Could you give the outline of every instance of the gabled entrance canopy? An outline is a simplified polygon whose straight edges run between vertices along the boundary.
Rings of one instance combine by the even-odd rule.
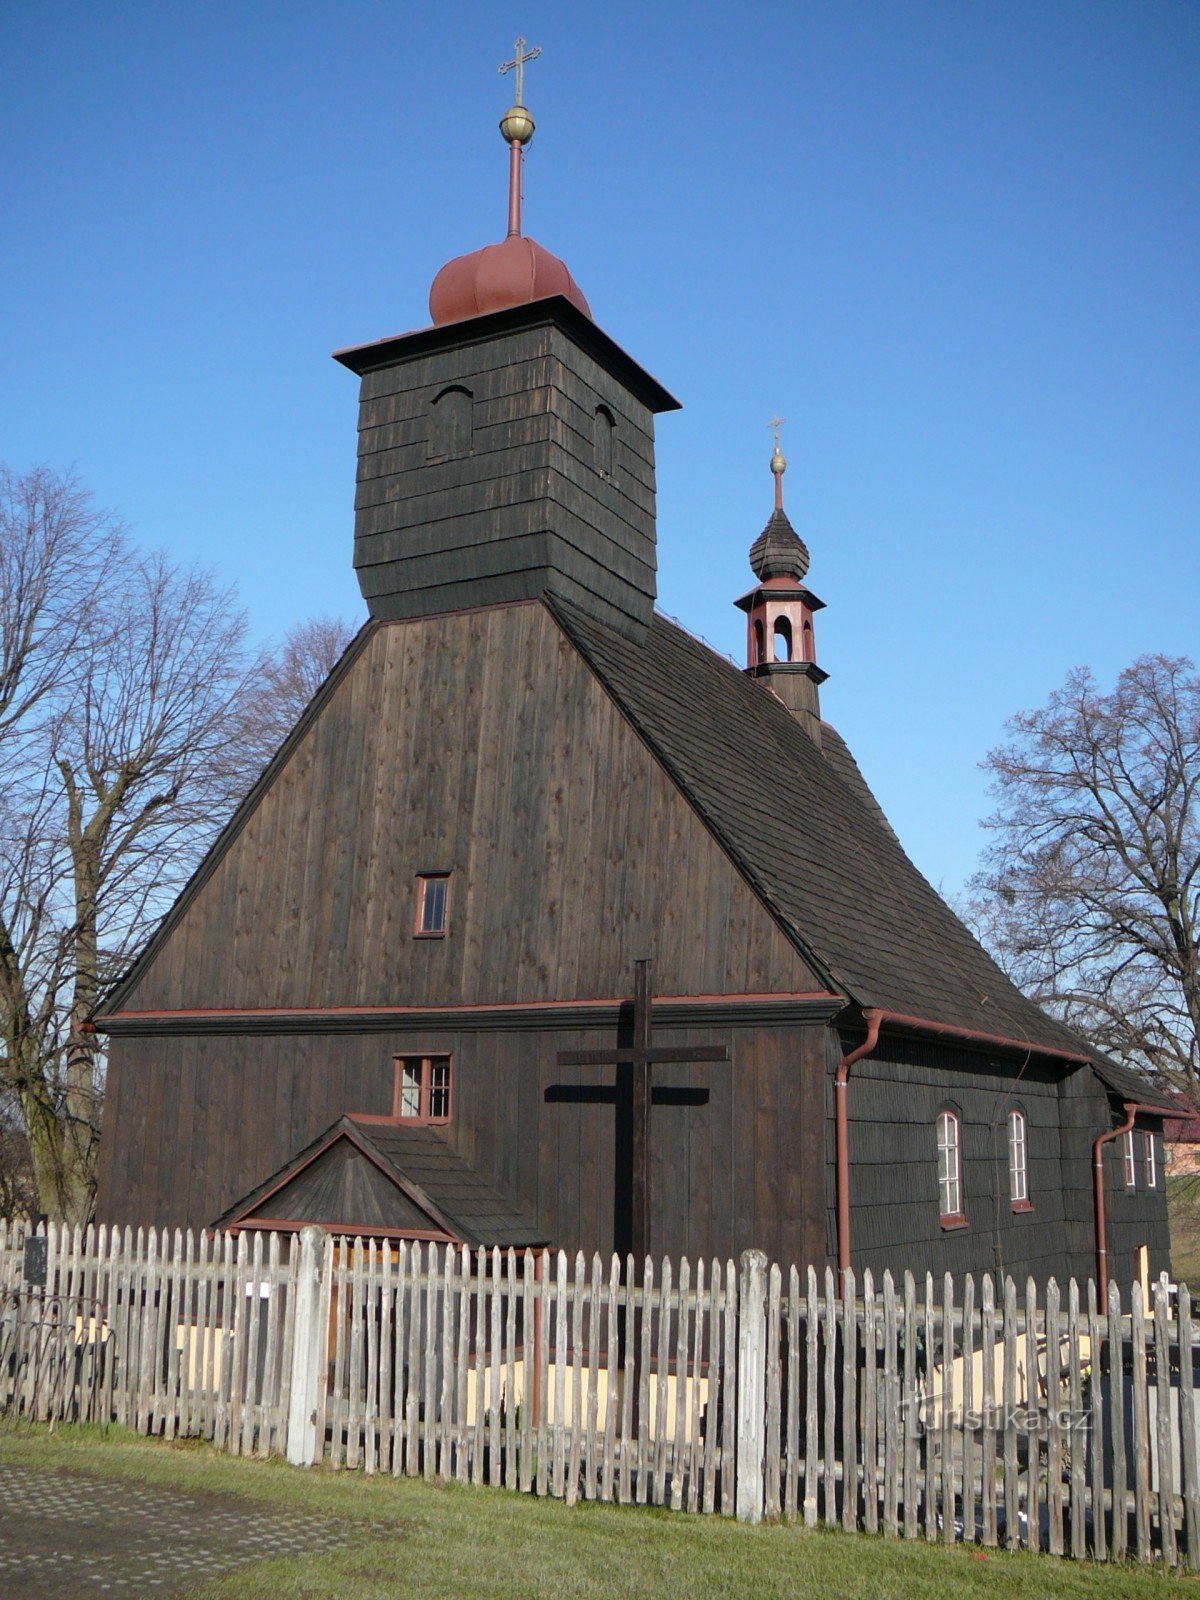
[[[430,1239],[468,1246],[535,1247],[549,1242],[533,1220],[518,1212],[459,1156],[435,1128],[345,1115],[214,1221],[214,1228],[293,1231],[312,1223],[338,1235]]]

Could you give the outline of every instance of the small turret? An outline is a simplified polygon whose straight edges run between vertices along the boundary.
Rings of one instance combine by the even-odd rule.
[[[815,742],[820,743],[819,685],[829,676],[816,663],[813,615],[825,604],[801,583],[809,568],[809,551],[792,526],[783,508],[783,477],[787,465],[779,444],[780,417],[770,423],[775,432],[775,446],[770,466],[775,483],[775,507],[765,527],[750,549],[749,560],[759,584],[734,603],[747,614],[747,674],[761,681],[794,714]]]

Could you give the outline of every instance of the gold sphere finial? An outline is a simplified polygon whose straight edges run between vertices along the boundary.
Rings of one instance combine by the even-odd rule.
[[[785,420],[777,414],[771,420],[768,425],[773,430],[774,438],[774,449],[769,468],[778,479],[786,469],[787,464],[780,447],[779,431]]]
[[[523,85],[525,64],[541,55],[540,45],[526,49],[526,41],[522,36],[516,40],[513,59],[502,63],[499,68],[500,75],[505,75],[514,70],[516,74],[516,93],[514,103],[499,123],[504,140],[511,146],[514,142],[523,146],[528,144],[532,138],[535,127],[533,120],[524,104]]]
[[[535,123],[528,111],[523,105],[514,104],[499,122],[499,128],[506,143],[510,145],[515,142],[523,146],[529,145],[535,130]]]

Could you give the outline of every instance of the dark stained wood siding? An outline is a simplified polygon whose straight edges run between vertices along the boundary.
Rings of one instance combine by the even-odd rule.
[[[658,993],[709,994],[808,990],[821,987],[541,605],[534,603],[379,626],[237,835],[226,848],[124,1002],[128,1009],[438,1005],[626,995],[634,957],[653,956]],[[416,874],[453,870],[450,931],[446,939],[414,940]]]
[[[412,355],[400,349],[395,360],[363,375],[360,398],[358,487],[356,496],[355,567],[372,616],[391,618],[444,612],[459,605],[504,602],[550,592],[575,601],[600,620],[640,637],[650,620],[655,592],[655,498],[653,412],[624,383],[551,320],[481,339],[465,327],[462,345]],[[470,392],[471,449],[448,457],[436,453],[434,402],[451,384]],[[611,473],[599,473],[593,444],[596,408],[602,404],[615,421]]]
[[[321,1221],[328,1223],[440,1232],[438,1224],[347,1139],[342,1138],[332,1144],[256,1208],[254,1215],[277,1220]]]
[[[855,1269],[944,1273],[993,1272],[1086,1280],[1097,1273],[1090,1152],[1096,1134],[1114,1125],[1108,1094],[1090,1070],[994,1056],[946,1044],[890,1039],[886,1035],[875,1053],[855,1065],[850,1079],[851,1253]],[[1113,1154],[1109,1154],[1108,1193],[1114,1234],[1129,1261],[1134,1243],[1149,1243],[1154,1273],[1166,1265],[1166,1219],[1161,1194],[1125,1196]],[[965,1228],[942,1231],[939,1220],[936,1117],[948,1105],[961,1117]],[[1029,1196],[1033,1211],[1012,1212],[1009,1187],[1007,1112],[1017,1105],[1027,1116]],[[833,1100],[827,1095],[829,1247],[834,1248]],[[841,1053],[859,1041],[830,1030],[830,1073]]]
[[[327,1037],[318,1035],[127,1037],[113,1039],[113,1068],[130,1112],[105,1134],[99,1216],[106,1222],[204,1227],[347,1111],[381,1114],[389,1109],[395,1053],[452,1055],[456,1112],[443,1134],[476,1171],[567,1250],[624,1248],[627,1118],[619,1101],[617,1068],[560,1068],[559,1050],[612,1047],[615,1030],[571,1030],[398,1032]],[[755,1245],[781,1261],[805,1261],[823,1225],[823,1152],[805,1116],[822,1095],[824,1027],[708,1027],[656,1029],[661,1044],[727,1044],[731,1062],[658,1067],[652,1131],[655,1252],[725,1257]]]

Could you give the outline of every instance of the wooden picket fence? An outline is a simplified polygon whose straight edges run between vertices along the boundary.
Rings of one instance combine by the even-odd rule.
[[[634,1262],[409,1243],[329,1240],[323,1233],[214,1235],[49,1228],[42,1283],[28,1283],[24,1229],[0,1222],[0,1415],[50,1421],[113,1421],[156,1436],[207,1438],[224,1450],[375,1473],[459,1480],[560,1497],[646,1503],[755,1520],[779,1516],[902,1537],[1200,1568],[1200,1452],[1197,1431],[1196,1339],[1189,1293],[1158,1282],[1147,1306],[1139,1284],[1099,1305],[1094,1285],[977,1280],[851,1279],[840,1297],[831,1274],[782,1270],[751,1251],[739,1262]]]

